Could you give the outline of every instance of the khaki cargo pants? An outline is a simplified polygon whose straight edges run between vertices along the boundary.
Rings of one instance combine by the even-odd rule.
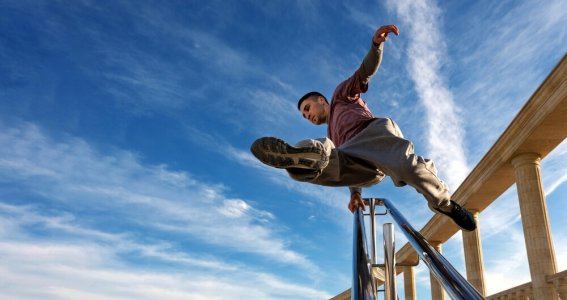
[[[409,185],[413,187],[427,199],[430,208],[442,207],[450,204],[450,196],[447,186],[438,178],[436,169],[432,161],[415,154],[413,144],[408,140],[404,139],[401,131],[395,122],[388,118],[376,118],[362,131],[339,147],[335,148],[332,142],[328,138],[303,140],[295,145],[299,147],[320,144],[329,155],[329,164],[322,170],[287,169],[289,176],[296,180],[326,186],[368,187],[380,182],[386,175],[390,177],[396,186]]]

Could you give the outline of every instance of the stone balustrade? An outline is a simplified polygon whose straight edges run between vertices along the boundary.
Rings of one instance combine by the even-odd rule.
[[[532,283],[530,282],[509,289],[487,297],[487,300],[508,300],[512,299],[515,300],[536,299],[533,295],[532,287]],[[557,292],[560,299],[563,300],[567,300],[567,270],[563,271],[547,277],[547,281],[552,284]]]
[[[530,283],[526,283],[498,293],[487,297],[486,300],[505,300],[503,299],[509,300],[511,299],[518,300],[533,299],[532,286],[531,281]]]

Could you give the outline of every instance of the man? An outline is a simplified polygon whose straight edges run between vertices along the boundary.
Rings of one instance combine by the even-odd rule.
[[[396,186],[411,185],[427,199],[429,207],[435,212],[447,215],[461,228],[469,231],[476,230],[476,223],[471,213],[452,200],[446,186],[438,177],[433,162],[420,156],[415,155],[412,143],[404,138],[398,126],[391,119],[374,117],[360,95],[368,90],[368,83],[380,66],[384,44],[389,33],[400,34],[396,25],[387,25],[381,27],[375,32],[370,49],[358,70],[351,76],[336,87],[330,105],[324,95],[318,92],[306,93],[298,102],[298,108],[303,117],[315,125],[328,124],[327,138],[301,141],[294,147],[275,137],[266,137],[256,140],[251,147],[252,153],[262,162],[273,167],[286,169],[290,176],[296,180],[326,186],[346,186],[350,187],[351,197],[348,207],[353,213],[358,207],[365,209],[361,194],[362,187],[368,187],[381,181],[386,175],[391,177]]]

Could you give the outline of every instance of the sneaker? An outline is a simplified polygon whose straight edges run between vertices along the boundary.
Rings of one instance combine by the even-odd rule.
[[[264,137],[255,141],[251,146],[251,152],[255,157],[265,164],[277,168],[294,168],[318,170],[325,168],[327,166],[329,159],[322,146],[318,144],[313,144],[312,146],[300,147],[295,147],[288,144],[283,140],[273,137]]]
[[[452,208],[451,212],[445,212],[437,208],[435,210],[451,218],[456,224],[456,225],[465,230],[470,231],[474,231],[477,226],[473,216],[471,212],[457,204],[455,201],[451,200]]]

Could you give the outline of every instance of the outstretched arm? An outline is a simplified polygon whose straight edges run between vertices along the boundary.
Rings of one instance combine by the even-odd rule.
[[[382,57],[383,45],[386,40],[389,33],[399,34],[399,31],[396,25],[386,25],[380,27],[374,34],[372,41],[372,44],[359,69],[359,73],[360,79],[362,84],[366,85],[370,81],[371,77],[375,74],[379,67],[381,63]]]

